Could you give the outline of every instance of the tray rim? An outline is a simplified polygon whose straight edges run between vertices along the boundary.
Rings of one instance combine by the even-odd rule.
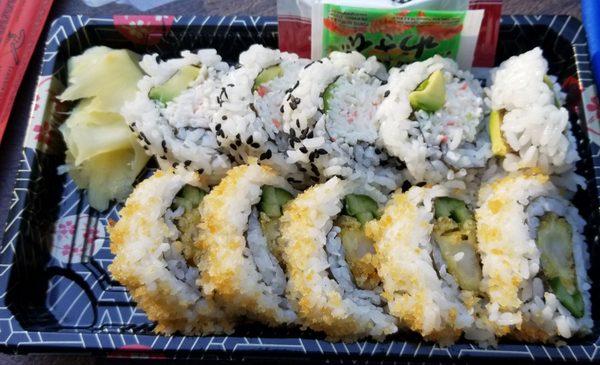
[[[391,352],[393,359],[436,359],[440,360],[513,358],[524,360],[565,360],[565,355],[554,346],[518,344],[512,345],[506,343],[507,347],[526,348],[528,352],[505,350],[483,350],[471,344],[463,344],[452,346],[459,349],[457,356],[433,344],[424,342],[412,343],[405,341],[388,341],[381,343],[366,341],[351,344],[331,343],[323,340],[308,338],[286,338],[300,342],[297,346],[287,345],[283,348],[279,344],[267,342],[277,338],[261,337],[219,336],[201,337],[146,335],[104,333],[82,333],[72,332],[66,333],[46,331],[20,331],[30,337],[30,342],[11,341],[9,337],[5,342],[0,342],[0,352],[88,352],[108,354],[145,354],[150,353],[189,358],[211,354],[220,356],[271,355],[330,357],[361,357],[369,354],[363,350],[371,347],[370,356],[386,359]],[[503,15],[502,22],[512,24],[534,24],[543,20],[558,19],[574,23],[573,27],[579,28],[572,44],[574,49],[578,80],[583,96],[586,92],[588,100],[597,95],[590,70],[585,32],[579,19],[571,16],[561,15],[556,16],[550,15],[531,16],[519,15]],[[249,22],[256,27],[277,24],[277,17],[225,16],[181,16],[174,19],[184,20],[190,25],[193,21],[202,20],[201,24],[218,26],[228,22],[230,27],[236,26],[235,21]],[[29,159],[36,160],[36,154],[44,152],[40,144],[33,144],[33,127],[39,125],[33,110],[30,115],[19,168],[12,190],[15,193],[23,174],[30,166]],[[82,27],[93,25],[113,25],[113,18],[91,18],[81,15],[60,15],[52,21],[44,47],[46,51],[54,40],[54,35],[62,21],[80,22],[64,36],[70,36]],[[121,349],[113,343],[112,347],[103,345],[97,335],[108,338],[120,336],[125,344],[139,344],[153,338],[153,344],[160,339],[169,339],[166,345],[173,340],[180,341],[179,347],[185,347],[182,354],[177,350],[156,348],[152,346],[144,348]],[[599,358],[597,354],[600,342],[600,337],[583,345],[567,346],[574,360],[590,361]],[[26,203],[24,199],[11,204],[1,245],[0,260],[10,242],[7,236],[9,226],[16,220],[16,230],[20,232],[22,223],[18,218],[18,213]],[[36,95],[40,90],[40,80],[45,77],[44,70],[53,69],[57,58],[49,60],[43,59],[39,68]],[[2,300],[7,293],[3,291],[0,295],[0,319],[12,316],[10,321],[17,321]],[[57,334],[74,339],[70,342],[67,338],[54,343],[42,341],[42,334]],[[594,128],[598,130],[598,120],[591,120],[585,107],[581,112],[585,118],[585,125],[594,121]],[[600,145],[600,137],[593,135],[588,129],[587,133],[590,144]],[[0,265],[0,277],[8,274],[11,264]],[[600,168],[600,156],[596,155],[592,157],[595,169]],[[224,344],[227,339],[236,339],[234,348],[227,348]],[[409,347],[417,347],[413,355],[404,352],[407,343]],[[430,349],[429,356],[418,351],[420,346]],[[595,177],[596,188],[600,187],[600,177],[596,172]],[[336,345],[345,347],[347,353],[341,353],[336,349]],[[387,344],[385,353],[380,353],[377,348]],[[402,344],[400,354],[391,349]],[[359,352],[347,349],[357,344]],[[581,352],[573,352],[572,347],[581,347]],[[91,345],[87,338],[96,342],[97,346]],[[535,356],[531,348],[539,348]],[[249,339],[258,340],[259,343],[252,343]],[[545,353],[545,358],[536,356]],[[185,26],[186,22],[183,23],[175,26]],[[552,29],[553,22],[547,27]],[[47,108],[45,103],[40,109]]]

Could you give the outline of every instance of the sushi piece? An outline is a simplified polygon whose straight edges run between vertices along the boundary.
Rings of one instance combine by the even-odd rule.
[[[367,59],[358,52],[332,52],[328,57],[314,62],[304,68],[300,73],[298,81],[288,92],[282,105],[283,115],[283,130],[289,134],[288,162],[300,164],[303,171],[312,182],[323,182],[333,176],[353,179],[358,178],[365,180],[373,193],[384,192],[378,199],[385,202],[386,194],[396,189],[402,181],[402,176],[399,172],[403,167],[397,159],[389,157],[376,146],[378,135],[378,127],[374,115],[383,98],[380,88],[387,78],[386,68],[373,57]]]
[[[225,178],[204,199],[201,209],[200,234],[196,244],[198,254],[195,259],[201,271],[199,282],[205,295],[219,303],[232,316],[245,316],[272,326],[295,323],[296,316],[285,297],[286,279],[281,263],[278,259],[279,254],[276,248],[278,239],[278,220],[283,205],[291,199],[293,190],[283,177],[278,176],[272,168],[254,163],[236,167],[230,170]]]
[[[366,337],[381,339],[397,331],[394,318],[384,312],[383,303],[378,293],[379,279],[376,271],[372,244],[364,235],[364,224],[378,216],[378,205],[375,200],[349,182],[333,177],[324,184],[316,185],[303,192],[286,206],[280,221],[281,233],[280,241],[283,246],[283,257],[289,278],[287,290],[288,297],[303,327],[324,332],[330,340],[351,341]]]
[[[209,177],[211,183],[217,183],[231,166],[231,162],[226,154],[218,145],[216,136],[210,128],[210,123],[217,106],[211,96],[219,86],[220,79],[229,69],[213,49],[205,49],[195,52],[183,51],[180,58],[176,58],[163,62],[158,62],[156,54],[145,56],[139,64],[147,75],[139,82],[137,95],[133,101],[126,103],[122,112],[132,131],[137,134],[139,142],[149,155],[155,156],[161,168],[177,167],[181,166],[190,171],[196,171]]]
[[[145,311],[149,319],[156,322],[155,332],[162,334],[180,333],[187,335],[201,335],[232,332],[234,324],[217,305],[204,297],[196,282],[199,272],[193,262],[194,244],[198,234],[197,225],[200,219],[198,207],[205,193],[204,183],[197,174],[188,172],[162,171],[158,170],[151,177],[141,182],[127,200],[124,207],[120,212],[120,219],[114,226],[109,227],[111,252],[116,256],[109,268],[113,277],[126,287],[140,308]]]
[[[378,271],[383,283],[383,297],[387,300],[390,313],[398,319],[400,327],[408,328],[422,335],[425,339],[435,341],[443,345],[452,345],[465,331],[466,337],[484,344],[495,344],[494,336],[487,323],[480,288],[482,276],[475,235],[474,215],[463,200],[449,196],[449,191],[442,185],[421,187],[415,186],[405,192],[399,191],[392,195],[380,219],[367,223],[365,234],[375,242]]]
[[[583,234],[584,222],[574,207],[562,197],[548,176],[537,170],[523,170],[485,184],[480,191],[480,206],[477,210],[477,232],[483,268],[484,289],[489,297],[488,312],[498,335],[507,335],[527,342],[554,342],[561,338],[565,339],[590,333],[593,325],[591,316],[590,283],[587,273],[589,266],[589,256]]]
[[[415,62],[401,69],[395,68],[391,70],[388,83],[382,87],[385,98],[376,114],[379,125],[379,137],[387,153],[400,159],[406,164],[409,180],[413,183],[425,182],[430,183],[439,183],[446,180],[465,180],[471,170],[485,167],[487,161],[491,156],[490,144],[486,134],[483,121],[484,117],[483,91],[479,83],[469,72],[460,70],[454,61],[436,55],[422,62]]]
[[[280,105],[283,100],[286,90],[292,87],[296,81],[298,73],[309,60],[299,58],[294,54],[278,51],[256,44],[240,54],[238,66],[223,78],[222,85],[213,97],[218,102],[218,109],[215,114],[211,126],[217,137],[218,143],[225,148],[233,161],[238,164],[248,163],[254,159],[259,159],[261,163],[275,168],[292,184],[301,184],[304,179],[295,165],[286,163],[285,153],[288,145],[288,138],[282,129]]]
[[[555,76],[548,76],[548,63],[544,58],[540,48],[535,48],[525,53],[512,57],[501,64],[492,74],[492,86],[486,90],[492,110],[489,121],[489,132],[493,154],[502,161],[501,166],[507,171],[515,171],[519,169],[537,167],[547,174],[562,174],[571,172],[579,159],[574,138],[572,134],[567,110],[563,106],[565,97]],[[572,176],[562,184],[572,190],[576,190],[576,185],[584,183],[580,177]]]

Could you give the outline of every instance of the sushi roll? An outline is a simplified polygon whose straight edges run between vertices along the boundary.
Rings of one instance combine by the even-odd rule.
[[[478,255],[474,214],[462,197],[450,196],[449,189],[441,185],[420,187],[415,186],[404,192],[399,191],[393,194],[385,208],[382,218],[367,223],[366,233],[375,243],[378,271],[383,283],[383,297],[387,300],[390,313],[398,318],[400,326],[410,329],[422,335],[425,339],[435,341],[443,345],[453,344],[464,332],[466,337],[485,345],[495,344],[495,338],[487,321],[484,303],[485,299],[481,289],[481,264]]]
[[[219,182],[231,165],[227,155],[218,147],[216,135],[209,127],[216,107],[211,96],[218,87],[220,78],[228,71],[229,66],[225,64],[213,49],[204,49],[195,53],[183,51],[180,58],[176,58],[163,62],[158,62],[156,54],[145,56],[139,64],[147,75],[138,83],[138,91],[134,100],[125,104],[123,114],[132,131],[136,133],[139,141],[148,154],[155,156],[161,168],[177,167],[181,166],[190,171],[196,171],[209,177],[212,183]]]
[[[587,273],[589,266],[589,256],[583,234],[584,222],[574,207],[560,195],[559,191],[550,181],[549,177],[538,170],[523,170],[485,184],[480,191],[480,206],[477,210],[477,232],[482,262],[484,288],[490,300],[488,307],[490,321],[494,322],[496,334],[510,336],[527,342],[554,342],[561,338],[565,339],[590,333],[593,325],[591,316],[590,283]]]
[[[198,206],[206,193],[203,189],[204,183],[196,173],[158,170],[151,177],[141,182],[127,200],[124,207],[120,212],[120,219],[114,226],[109,227],[111,252],[116,255],[109,269],[115,279],[128,288],[133,298],[141,309],[145,311],[149,319],[156,322],[155,332],[162,334],[180,333],[186,335],[201,335],[232,332],[234,324],[217,305],[203,297],[202,293],[196,282],[200,272],[193,263],[194,243],[198,234],[197,225],[200,219]]]
[[[324,332],[330,340],[351,341],[366,337],[381,339],[397,331],[394,319],[383,311],[384,303],[379,295],[379,278],[377,274],[372,243],[364,236],[364,224],[378,216],[378,205],[374,199],[349,182],[333,177],[325,183],[314,186],[303,192],[286,206],[280,221],[283,256],[289,279],[287,293],[293,308],[297,313],[302,327]]]
[[[379,138],[387,153],[400,159],[406,164],[409,180],[413,183],[425,182],[430,183],[437,183],[447,180],[460,179],[465,180],[471,169],[484,168],[491,155],[490,144],[485,133],[483,91],[479,83],[469,72],[460,70],[454,61],[437,55],[421,62],[415,62],[401,69],[395,68],[391,70],[387,85],[383,86],[384,99],[376,114],[379,125]]]
[[[509,172],[524,168],[538,167],[546,174],[563,174],[571,172],[579,158],[576,148],[576,143],[571,131],[568,112],[563,106],[565,98],[555,76],[548,76],[548,63],[544,58],[540,48],[535,48],[530,51],[506,60],[492,73],[492,84],[487,93],[492,110],[489,121],[489,132],[493,154],[501,160],[501,166]],[[562,185],[576,191],[576,185],[584,183],[580,177],[575,176],[567,177]]]
[[[196,243],[197,251],[196,262],[201,271],[199,282],[205,295],[220,304],[232,316],[245,316],[272,326],[294,323],[297,317],[285,297],[286,279],[279,257],[281,256],[277,248],[279,232],[278,227],[282,206],[293,197],[290,185],[271,168],[253,163],[236,167],[230,170],[225,178],[204,199],[201,209],[200,235]]]
[[[286,96],[282,106],[284,131],[289,134],[288,162],[299,164],[311,182],[322,182],[333,176],[352,179],[356,177],[366,181],[374,193],[381,191],[385,194],[394,190],[401,182],[401,173],[402,165],[382,152],[376,145],[378,137],[378,127],[374,115],[383,98],[380,88],[387,78],[386,68],[373,57],[367,59],[358,52],[332,52],[328,57],[314,62],[303,69],[300,73],[298,81]],[[385,200],[384,194],[379,200]]]
[[[293,164],[286,163],[285,152],[287,148],[287,136],[282,130],[280,105],[287,89],[291,88],[296,81],[298,73],[308,61],[292,54],[275,50],[257,44],[240,54],[239,65],[223,78],[221,86],[214,97],[218,104],[218,109],[215,114],[211,126],[217,136],[218,143],[226,149],[233,162],[243,164],[257,158],[261,163],[274,167],[291,182],[298,184],[304,179]]]

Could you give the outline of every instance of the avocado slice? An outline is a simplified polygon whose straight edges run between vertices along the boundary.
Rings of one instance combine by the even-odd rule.
[[[554,94],[554,100],[556,107],[560,108],[561,107],[561,103],[560,100],[554,91],[554,86],[552,81],[548,75],[544,75],[543,80],[544,82]]]
[[[469,220],[473,220],[473,215],[467,207],[465,203],[461,200],[449,197],[441,197],[435,199],[434,204],[435,218],[439,218],[444,217],[450,218],[457,223],[460,224],[464,223]]]
[[[189,185],[185,185],[178,193],[174,199],[172,205],[173,208],[176,209],[181,206],[187,211],[197,208],[207,193],[199,188]]]
[[[463,290],[478,291],[482,278],[482,271],[479,258],[476,247],[477,246],[476,233],[476,222],[472,218],[459,223],[449,217],[440,217],[435,220],[433,231],[433,237],[439,248],[449,273],[454,277],[458,284]],[[463,256],[457,261],[457,255]]]
[[[148,96],[151,100],[159,101],[166,104],[166,103],[171,101],[189,87],[190,84],[197,79],[201,69],[201,66],[191,65],[186,65],[181,68],[169,79],[161,85],[157,85],[150,89]]]
[[[373,199],[366,195],[356,194],[348,194],[344,199],[344,203],[345,213],[350,216],[355,218],[362,224],[379,217],[379,208],[377,203]]]
[[[282,214],[282,207],[289,201],[293,199],[293,195],[284,189],[268,185],[262,187],[262,192],[261,199],[259,205],[259,210],[264,213],[271,218],[279,218]]]
[[[282,67],[279,65],[275,65],[267,68],[263,70],[258,74],[256,78],[253,86],[252,91],[256,91],[260,86],[270,81],[283,76],[284,73]]]
[[[326,113],[330,110],[330,103],[331,99],[333,96],[334,91],[337,86],[336,82],[340,78],[338,77],[326,87],[323,93],[323,108]]]
[[[575,267],[573,256],[572,229],[571,225],[562,217],[560,217],[554,213],[547,213],[541,218],[537,233],[536,243],[541,253],[541,267],[550,287],[560,302],[577,318],[581,318],[584,314],[584,307],[583,298],[577,286]]]
[[[489,121],[489,132],[490,138],[492,145],[492,151],[494,155],[499,157],[503,157],[509,152],[509,147],[502,136],[501,125],[505,114],[505,110],[492,110]]]
[[[442,108],[445,103],[446,97],[446,83],[442,70],[438,70],[434,72],[413,91],[409,95],[409,101],[413,110],[423,110],[432,113]]]

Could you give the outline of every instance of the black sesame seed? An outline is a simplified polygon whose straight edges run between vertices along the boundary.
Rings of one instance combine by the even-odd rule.
[[[129,129],[133,132],[134,132],[134,128],[130,125],[129,124]]]
[[[307,153],[308,151],[308,149],[304,146],[303,146],[299,148],[299,151],[303,153]]]
[[[231,143],[229,146],[231,149],[236,150],[237,150],[237,147],[235,143]]]
[[[240,140],[236,140],[235,144],[239,147],[243,144],[242,143]]]
[[[238,132],[238,135],[237,133],[235,138],[238,140],[242,139],[241,138],[241,136]]]
[[[296,134],[296,133],[295,129],[291,128],[289,133],[292,138],[294,138]]]
[[[223,120],[227,120],[228,117],[225,115],[224,115],[220,118]]]
[[[260,161],[261,160],[270,159],[272,157],[272,153],[270,149],[268,150],[259,156]]]
[[[215,127],[215,128],[217,131],[221,130],[221,125],[219,122]]]
[[[131,125],[133,127],[137,126],[136,125],[136,122],[132,122]]]
[[[254,148],[256,148],[254,149],[260,148],[260,144],[256,142],[254,142],[249,145]]]
[[[317,108],[317,111],[321,114],[325,114],[325,111],[323,109],[319,108]]]
[[[414,185],[417,185],[415,186],[422,187],[426,185],[426,182],[420,182]]]
[[[283,104],[280,108],[280,112],[283,113],[284,113],[284,108]]]
[[[164,140],[162,140],[161,143],[162,148],[165,154],[166,153],[167,153],[166,141]]]
[[[321,155],[326,155],[328,153],[325,149],[321,148],[316,150],[316,154]]]
[[[307,169],[303,167],[299,166],[301,167],[298,167],[298,170],[301,172],[307,172]]]
[[[319,173],[318,167],[317,169],[316,165],[312,164],[311,164],[311,171],[317,176],[321,175]]]
[[[307,139],[308,137],[309,139],[314,137],[314,135],[313,131],[311,131],[306,135]]]
[[[378,155],[381,154],[381,150],[379,148],[375,148],[374,152],[376,152],[374,153]]]
[[[388,97],[390,94],[390,90],[386,90],[384,94],[384,97]]]
[[[300,128],[300,124],[299,119],[296,119],[296,124],[297,128],[301,129]]]
[[[381,85],[385,85],[389,82],[387,80],[383,80],[381,83]]]
[[[252,144],[253,142],[253,137],[251,134],[246,140],[246,144]]]
[[[315,153],[313,150],[309,155],[309,160],[311,163],[314,162],[315,158]]]
[[[190,160],[186,160],[185,162],[184,160],[184,165],[185,167],[189,167],[191,165],[192,161]]]
[[[145,146],[144,144],[143,149],[147,151],[148,149],[149,151],[149,148],[146,144]]]
[[[319,178],[315,176],[311,176],[310,179],[314,182],[319,182]]]
[[[200,174],[204,173],[204,169],[202,168],[201,167],[198,171],[199,175]]]
[[[173,168],[177,168],[179,165],[179,163],[177,162],[173,162],[172,166]]]
[[[295,143],[294,138],[290,138],[289,141],[291,147],[294,148],[295,148]]]
[[[162,155],[161,154],[160,159],[166,160],[168,158],[164,155]]]

